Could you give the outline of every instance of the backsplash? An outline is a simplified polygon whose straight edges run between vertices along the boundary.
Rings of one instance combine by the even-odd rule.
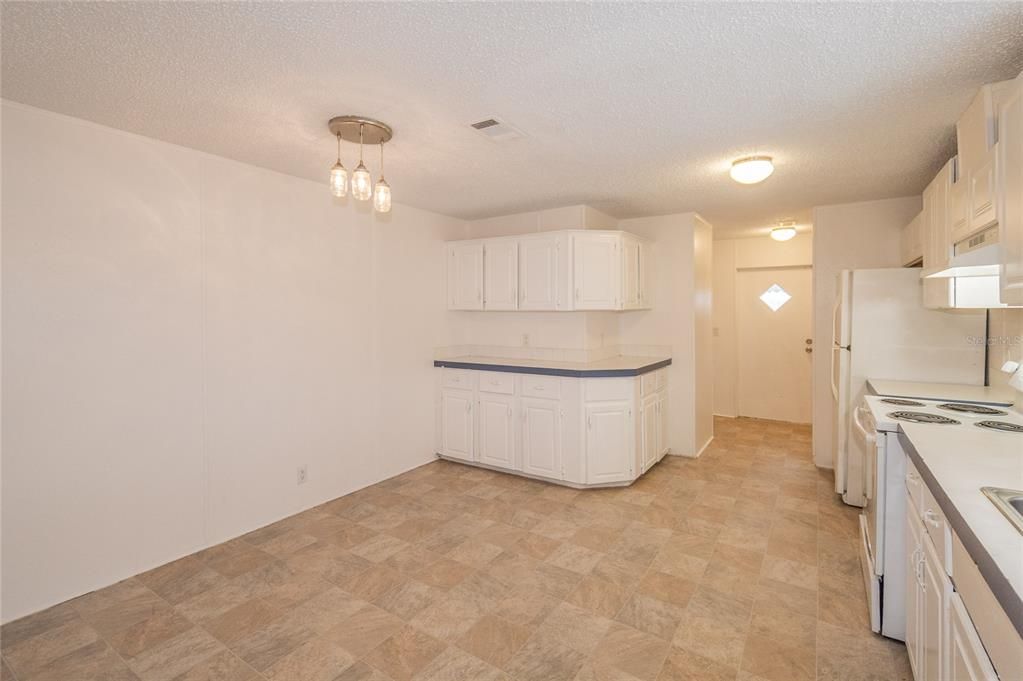
[[[1023,361],[1023,308],[990,310],[989,348],[988,357],[989,381],[992,386],[1002,387],[1008,385],[1009,375],[999,371],[1006,361]]]
[[[671,346],[661,345],[610,345],[598,348],[582,349],[501,346],[493,345],[455,345],[434,348],[434,359],[447,359],[467,356],[576,362],[592,362],[619,356],[660,357],[671,357]]]

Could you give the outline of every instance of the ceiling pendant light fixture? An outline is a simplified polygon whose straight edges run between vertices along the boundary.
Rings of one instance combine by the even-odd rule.
[[[347,194],[348,176],[347,170],[341,161],[340,148],[341,150],[341,136],[339,132],[337,135],[337,159],[330,171],[330,186],[332,194],[336,197],[343,197]]]
[[[380,176],[375,186],[373,197],[374,209],[380,213],[388,213],[391,209],[391,192],[390,187],[384,177],[384,144],[380,142]]]
[[[781,242],[787,241],[796,236],[797,232],[795,225],[795,221],[780,221],[777,227],[771,229],[770,236],[773,240]]]
[[[338,138],[338,160],[331,172],[331,191],[336,196],[345,196],[344,190],[339,195],[335,187],[335,171],[339,168],[348,175],[340,161],[340,140],[359,142],[359,162],[351,176],[351,193],[356,200],[364,201],[374,198],[374,207],[380,212],[390,211],[390,202],[391,191],[389,185],[383,181],[383,174],[381,168],[381,181],[384,185],[384,191],[380,192],[379,203],[375,196],[371,176],[363,160],[364,144],[381,144],[381,159],[383,144],[391,140],[394,131],[386,123],[369,118],[351,115],[334,117],[328,123],[329,130]]]
[[[372,194],[372,185],[371,176],[363,161],[363,126],[360,125],[360,146],[359,163],[353,173],[352,178],[352,193],[354,198],[361,201],[368,200]]]
[[[733,180],[742,184],[755,184],[763,181],[773,173],[774,167],[772,158],[768,156],[749,156],[733,161],[730,171],[730,175]]]

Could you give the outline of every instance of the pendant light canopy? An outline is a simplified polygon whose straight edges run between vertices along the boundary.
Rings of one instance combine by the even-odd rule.
[[[733,180],[742,184],[755,184],[763,181],[773,173],[774,167],[772,158],[768,156],[750,156],[735,160],[732,164],[730,171],[730,175]]]
[[[359,162],[351,176],[351,190],[353,198],[363,201],[373,198],[374,207],[377,212],[389,212],[391,205],[391,190],[383,175],[383,145],[393,137],[393,130],[386,124],[376,120],[359,116],[339,116],[330,120],[328,126],[332,134],[336,135],[338,142],[338,160],[331,169],[330,180],[331,191],[334,196],[343,197],[347,193],[348,181],[347,171],[340,160],[340,143],[342,139],[359,143]],[[375,191],[370,172],[363,160],[364,144],[376,144],[380,146],[381,156],[381,174]]]

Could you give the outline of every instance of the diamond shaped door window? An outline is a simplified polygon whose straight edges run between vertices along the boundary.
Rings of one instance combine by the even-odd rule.
[[[786,292],[782,287],[777,284],[773,284],[759,296],[760,300],[769,307],[772,311],[776,311],[791,299],[791,295]]]

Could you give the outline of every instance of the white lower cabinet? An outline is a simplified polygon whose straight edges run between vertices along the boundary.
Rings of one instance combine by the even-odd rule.
[[[624,401],[588,404],[585,409],[586,429],[585,443],[585,457],[587,468],[587,484],[599,484],[632,479],[633,446],[632,448],[633,428],[631,409],[631,402]]]
[[[522,472],[532,475],[561,480],[563,476],[561,430],[561,401],[524,397],[521,400],[522,426]]]
[[[482,463],[493,466],[512,469],[516,469],[515,427],[517,423],[515,416],[516,405],[514,396],[481,392],[478,401],[479,442],[478,460]]]
[[[971,620],[959,595],[953,592],[949,601],[949,656],[948,681],[997,681],[998,678],[987,655]]]
[[[909,501],[906,512],[906,645],[915,681],[995,681],[999,678],[975,626],[967,610],[959,589],[978,581],[969,574],[977,571],[974,565],[956,561],[954,570],[945,563],[952,559],[937,548],[928,531],[927,524],[940,531],[947,522],[939,508],[928,501],[933,499],[927,487],[922,487],[919,475],[910,461],[907,467],[907,488]],[[956,587],[949,577],[950,573],[956,575]],[[994,636],[996,640],[1010,640],[1004,636]],[[952,543],[959,541],[950,533]],[[982,607],[983,616],[989,617]]]
[[[438,383],[438,453],[443,457],[577,486],[627,485],[661,459],[669,449],[667,423],[667,372],[663,369],[655,376],[600,378],[572,378],[441,368]]]
[[[473,390],[463,389],[443,388],[441,395],[441,429],[440,446],[442,455],[451,458],[470,462],[474,460],[474,421],[473,408],[474,394]]]

